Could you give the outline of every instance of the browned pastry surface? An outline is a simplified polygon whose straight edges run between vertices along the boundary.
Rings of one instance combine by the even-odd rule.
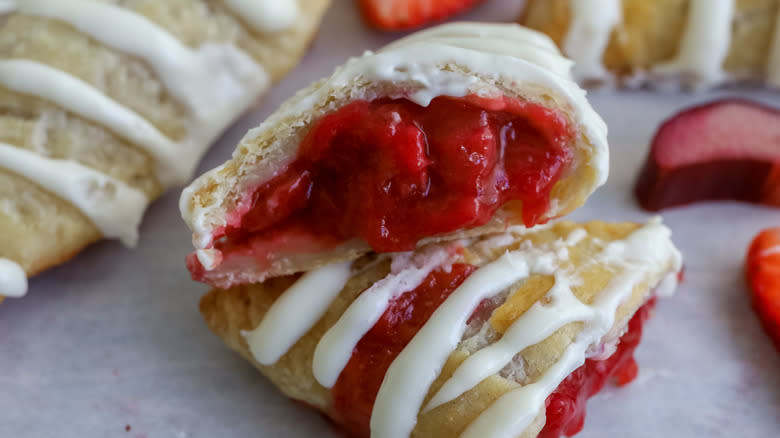
[[[605,66],[611,71],[622,76],[631,75],[673,58],[677,52],[686,24],[690,0],[622,0],[623,10],[623,21],[614,30],[603,58]],[[736,0],[736,15],[732,31],[732,43],[723,68],[741,79],[762,79],[764,75],[780,1],[776,0]],[[520,19],[521,24],[548,33],[558,45],[562,46],[571,21],[569,5],[571,0],[529,0]]]
[[[170,95],[154,71],[141,60],[102,44],[61,21],[15,13],[5,17],[0,26],[0,59],[26,59],[43,63],[68,73],[90,84],[117,102],[142,116],[173,141],[181,140],[195,120],[186,107]],[[155,172],[156,164],[148,153],[104,126],[70,112],[51,102],[0,87],[0,141],[33,151],[51,158],[72,160],[122,181],[153,199],[163,192]],[[329,0],[300,0],[301,16],[290,29],[274,34],[260,34],[231,12],[218,0],[113,0],[109,2],[133,10],[158,24],[187,45],[197,47],[205,43],[231,43],[249,53],[276,81],[296,65],[314,34]],[[71,258],[86,246],[102,237],[100,232],[86,216],[66,201],[4,168],[0,173],[0,256],[17,261],[30,276]]]
[[[255,328],[279,295],[295,281],[295,276],[276,278],[261,284],[239,286],[228,290],[213,289],[201,300],[200,309],[209,327],[232,348],[252,363],[289,397],[302,401],[333,416],[331,391],[317,383],[312,372],[313,352],[320,339],[362,291],[389,273],[389,260],[376,264],[365,258],[356,262],[356,266],[365,265],[364,269],[359,268],[319,322],[274,365],[265,367],[255,361],[241,332]],[[521,354],[522,362],[509,372],[491,376],[459,398],[420,415],[412,437],[456,437],[480,413],[506,392],[539,379],[582,329],[582,323],[572,323],[563,327],[542,342],[526,349]],[[585,228],[588,236],[574,245],[567,245],[568,261],[561,264],[559,269],[576,270],[583,281],[571,290],[584,303],[592,303],[596,295],[621,271],[621,267],[593,262],[593,256],[611,241],[625,238],[640,227],[636,224],[628,223],[616,224],[593,222],[581,225],[571,222],[559,222],[551,227],[516,235],[513,242],[507,246],[474,243],[466,250],[465,261],[478,265],[494,260],[508,249],[515,249],[530,242],[533,248],[552,248],[552,243],[566,238],[576,228]],[[484,323],[492,326],[485,330],[474,327],[475,336],[464,340],[451,355],[448,362],[428,393],[428,399],[475,349],[475,345],[486,345],[497,340],[507,327],[545,294],[553,284],[550,276],[535,275],[510,287],[509,291],[516,292],[495,310],[492,317]],[[669,260],[666,266],[646,269],[641,283],[618,309],[615,326],[607,338],[616,339],[632,314],[648,299],[651,290],[664,276],[673,271],[673,261]],[[544,413],[540,412],[534,423],[524,432],[523,437],[534,437],[544,425]]]

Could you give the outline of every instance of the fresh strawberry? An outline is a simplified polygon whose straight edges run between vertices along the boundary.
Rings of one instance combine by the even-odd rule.
[[[747,253],[746,266],[746,275],[748,286],[752,295],[752,301],[754,309],[758,315],[766,331],[772,339],[776,347],[780,351],[780,227],[762,231],[753,241]]]
[[[728,99],[714,102],[683,111],[664,123],[653,140],[649,156],[636,184],[635,194],[643,208],[653,211],[703,200],[736,200],[780,206],[780,110],[745,100]]]
[[[374,27],[385,30],[400,30],[418,27],[430,22],[439,21],[464,11],[483,0],[358,0],[365,20]]]

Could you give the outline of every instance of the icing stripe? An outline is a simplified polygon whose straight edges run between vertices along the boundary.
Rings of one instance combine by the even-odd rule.
[[[554,287],[546,294],[548,305],[538,300],[531,308],[512,324],[497,342],[474,353],[459,366],[453,375],[442,387],[426,406],[427,411],[454,399],[475,386],[489,376],[497,373],[507,365],[514,357],[525,349],[542,341],[564,326],[572,322],[592,320],[598,316],[597,310],[588,306],[577,299],[570,286],[576,281],[575,277],[568,277],[560,270],[556,270]],[[616,265],[623,264],[624,260],[637,259],[636,254],[627,254],[627,247],[621,243],[608,245],[603,253],[592,258],[584,266],[577,266],[578,270],[597,264],[611,263]],[[665,277],[659,284],[658,294],[671,295],[677,284],[677,274],[673,273]],[[572,246],[587,236],[585,229],[577,228],[565,240],[566,246]],[[653,234],[661,234],[647,237],[647,239],[658,239],[669,242],[667,233],[657,222],[652,222],[647,226],[654,227]],[[654,261],[654,266],[661,268],[673,248],[668,242],[668,246]],[[627,242],[639,239],[647,241],[642,235],[644,231],[628,238]],[[633,292],[633,286],[622,291],[622,299],[627,298]],[[637,260],[637,272],[642,272],[638,268],[644,264]]]
[[[408,438],[415,427],[418,413],[430,386],[433,382],[451,353],[462,339],[468,318],[483,300],[494,296],[528,275],[537,268],[535,251],[516,251],[506,253],[498,259],[480,268],[469,276],[443,303],[393,362],[386,373],[375,402],[371,418],[371,436],[377,438]],[[550,273],[548,269],[541,270]]]
[[[556,51],[543,50],[532,45],[520,44],[507,40],[499,36],[484,36],[477,39],[472,38],[440,37],[432,37],[426,41],[422,41],[414,44],[446,44],[469,50],[480,51],[486,53],[492,53],[500,55],[510,53],[515,57],[519,59],[524,59],[565,78],[570,72],[573,64],[571,60],[564,58]]]
[[[645,274],[662,274],[653,270],[666,270],[670,259],[678,270],[680,266],[680,256],[669,240],[670,231],[655,219],[622,241],[610,242],[596,259],[596,263],[624,266],[625,272],[612,280],[590,307],[584,305],[571,294],[566,281],[558,274],[555,289],[550,292],[555,310],[540,309],[540,304],[517,320],[505,335],[508,339],[473,355],[476,359],[464,361],[465,368],[443,387],[444,392],[437,395],[431,407],[455,397],[483,379],[486,367],[491,373],[502,368],[526,344],[541,341],[544,333],[551,333],[567,321],[587,319],[587,324],[575,347],[568,349],[564,359],[552,367],[540,382],[526,386],[520,393],[497,406],[487,420],[481,416],[463,434],[467,437],[517,437],[537,415],[547,396],[569,374],[584,361],[588,349],[612,329],[617,308],[632,292],[634,287],[646,278]],[[418,412],[431,384],[462,339],[467,319],[484,299],[489,298],[533,273],[551,274],[556,271],[555,260],[545,259],[559,251],[532,248],[510,252],[477,270],[444,302],[391,365],[385,377],[374,406],[371,419],[371,435],[381,438],[406,438],[415,427]],[[581,237],[575,234],[572,241]]]
[[[774,31],[773,40],[768,61],[767,71],[768,83],[772,86],[780,88],[780,5],[778,8],[776,21]]]
[[[592,309],[578,300],[572,291],[568,279],[561,273],[556,273],[554,287],[545,295],[550,301],[550,305],[544,305],[541,301],[537,301],[515,322],[508,329],[497,342],[477,351],[466,359],[429,402],[425,410],[431,410],[458,397],[478,384],[486,378],[501,371],[519,352],[542,341],[567,324],[592,318],[594,314]]]
[[[543,407],[546,399],[568,375],[584,364],[588,347],[599,343],[600,339],[608,333],[614,323],[615,312],[621,303],[642,279],[641,271],[637,269],[613,280],[591,308],[593,313],[592,327],[586,327],[574,343],[567,348],[561,358],[546,371],[542,378],[535,382],[521,387],[504,395],[480,415],[462,434],[460,438],[481,438],[487,436],[494,438],[513,438],[520,435],[531,423]]]
[[[687,26],[680,44],[678,53],[673,60],[656,66],[653,71],[660,74],[686,74],[693,75],[695,80],[704,85],[718,82],[724,79],[723,63],[728,53],[732,34],[731,27],[735,11],[735,0],[691,0],[687,21]]]
[[[75,162],[47,158],[32,152],[0,142],[0,167],[26,178],[52,193],[71,203],[93,222],[105,237],[119,239],[128,246],[134,246],[138,238],[138,227],[148,203],[147,197],[140,191],[127,185],[121,181]]]
[[[503,56],[510,56],[529,61],[565,78],[569,77],[573,61],[563,57],[554,42],[545,34],[520,26],[512,28],[509,33],[506,25],[502,24],[456,22],[417,32],[394,42],[381,49],[379,53],[392,51],[419,44],[439,44]]]
[[[570,7],[572,18],[563,46],[564,53],[575,61],[573,75],[578,80],[604,80],[609,76],[603,64],[602,59],[614,27],[622,21],[622,9],[621,0],[570,0]]]
[[[241,16],[255,29],[261,32],[270,33],[279,32],[289,28],[295,23],[299,16],[300,12],[298,0],[225,0],[226,5],[233,11]]]
[[[231,45],[206,44],[197,50],[188,48],[163,29],[143,16],[127,9],[92,0],[25,0],[17,2],[17,10],[23,13],[62,20],[104,44],[144,60],[154,69],[170,93],[190,107],[200,121],[210,124],[212,116],[218,116],[225,106],[242,99],[248,91],[245,87],[263,89],[267,84],[267,74],[247,55]]]
[[[26,295],[28,286],[26,274],[22,267],[12,260],[0,258],[0,296],[14,297],[17,298]]]
[[[452,22],[416,32],[388,45],[380,51],[385,51],[397,48],[411,43],[424,41],[434,38],[460,39],[467,38],[503,38],[515,40],[545,50],[558,53],[558,49],[554,42],[545,34],[526,27],[501,23],[465,22]]]
[[[658,275],[663,272],[648,270],[648,266],[658,270],[664,269],[670,259],[676,272],[681,268],[681,256],[669,239],[671,233],[658,219],[654,219],[622,241],[612,241],[596,259],[598,263],[617,265],[623,268],[622,272],[611,280],[605,289],[598,295],[588,310],[592,313],[575,341],[567,348],[562,356],[538,381],[508,392],[482,413],[462,434],[461,438],[481,438],[487,436],[495,438],[512,438],[520,435],[530,424],[544,406],[545,400],[565,378],[584,363],[590,347],[599,343],[613,329],[617,309],[632,293],[634,288],[646,279],[645,273]],[[523,324],[528,317],[526,313],[513,324]]]
[[[332,388],[341,373],[348,363],[357,344],[382,316],[392,301],[404,293],[414,289],[434,270],[451,258],[447,248],[441,248],[437,246],[431,254],[422,254],[423,261],[419,268],[411,258],[411,253],[405,253],[396,256],[392,265],[402,265],[402,268],[394,268],[393,272],[364,291],[353,301],[336,323],[325,334],[315,349],[313,363],[313,373],[318,382],[326,388]]]
[[[332,302],[345,286],[350,277],[351,261],[335,264],[331,264],[305,274],[280,296],[272,305],[257,328],[243,334],[254,357],[260,364],[269,365],[276,363],[325,313]]]
[[[50,101],[71,112],[84,118],[98,123],[149,153],[157,162],[157,178],[163,186],[184,183],[194,168],[197,157],[193,154],[181,154],[185,157],[177,157],[177,144],[173,143],[144,118],[116,102],[89,84],[67,73],[33,61],[23,60],[1,60],[0,65],[0,86],[20,93],[32,95]]]

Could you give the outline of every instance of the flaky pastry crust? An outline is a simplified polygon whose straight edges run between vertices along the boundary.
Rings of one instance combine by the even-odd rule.
[[[359,268],[319,322],[274,365],[266,366],[256,362],[242,334],[256,327],[279,295],[295,281],[295,276],[275,278],[261,284],[238,286],[228,290],[214,289],[201,299],[200,308],[209,328],[225,341],[227,345],[252,363],[289,397],[306,403],[337,419],[330,390],[317,383],[312,372],[313,353],[320,339],[362,291],[389,273],[389,261],[377,264],[361,259],[356,264]],[[412,438],[449,437],[458,436],[480,413],[508,391],[537,380],[554,363],[582,329],[582,323],[572,323],[564,326],[543,341],[522,351],[522,365],[514,361],[510,372],[493,375],[456,399],[429,411],[419,414],[417,425],[412,434]],[[625,238],[641,226],[631,223],[614,224],[601,222],[581,224],[566,221],[513,235],[512,242],[498,245],[489,237],[476,240],[467,248],[465,260],[478,266],[495,259],[506,251],[522,247],[545,248],[553,242],[565,240],[575,230],[584,229],[588,236],[573,245],[566,245],[570,259],[558,269],[577,269],[583,281],[573,289],[575,296],[588,305],[612,279],[621,273],[621,267],[606,264],[586,265],[608,242]],[[552,287],[549,276],[535,275],[510,287],[516,293],[497,308],[486,323],[491,326],[486,330],[476,330],[476,338],[465,339],[450,356],[446,365],[428,392],[428,400],[463,360],[477,349],[496,340],[506,328]],[[666,276],[676,271],[675,260],[670,258],[660,266],[647,266],[642,273],[642,280],[618,309],[613,329],[603,340],[617,340],[630,317],[650,298],[652,289]],[[535,420],[521,436],[534,438],[545,423],[544,412],[540,412]]]
[[[141,60],[98,42],[63,21],[12,12],[4,18],[0,28],[0,59],[21,59],[35,61],[68,73],[96,88],[110,98],[140,115],[172,141],[180,141],[195,122],[188,108],[171,96],[153,69]],[[71,160],[115,178],[140,191],[151,200],[162,194],[163,187],[155,172],[156,163],[148,153],[108,128],[42,99],[0,87],[0,141],[55,159]],[[256,30],[219,0],[148,0],[140,1],[112,0],[107,2],[132,10],[162,27],[186,45],[195,49],[205,43],[229,43],[248,53],[276,81],[295,66],[309,43],[329,0],[299,0],[301,13],[296,22],[286,31],[265,34]],[[103,237],[99,229],[80,211],[68,202],[9,170],[3,169],[0,175],[0,256],[15,261],[31,276],[71,258],[88,245]]]

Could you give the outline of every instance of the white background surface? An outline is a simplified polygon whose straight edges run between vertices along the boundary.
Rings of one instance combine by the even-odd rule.
[[[152,205],[144,223],[139,247],[132,252],[111,241],[92,246],[74,261],[31,280],[29,296],[21,300],[8,300],[0,306],[0,437],[126,437],[131,438],[184,437],[336,437],[319,416],[285,399],[253,368],[221,344],[207,329],[197,310],[198,299],[208,288],[190,280],[182,259],[191,248],[190,236],[177,211],[178,193],[170,193]],[[664,217],[685,257],[687,278],[675,297],[661,301],[655,318],[649,322],[637,356],[642,370],[639,379],[627,388],[606,390],[591,401],[585,428],[579,437],[780,437],[780,354],[774,350],[752,313],[743,281],[743,256],[750,239],[762,228],[780,225],[780,210],[733,203],[714,203],[667,211]],[[721,92],[697,95],[595,92],[590,100],[609,123],[612,160],[610,180],[572,217],[578,219],[643,220],[649,216],[637,208],[630,192],[649,141],[661,121],[685,106],[724,95],[746,95],[780,106],[780,93],[766,91]],[[363,26],[349,0],[336,0],[311,50],[297,70],[273,90],[255,111],[241,119],[206,156],[201,172],[225,160],[245,131],[258,123],[297,89],[326,75],[352,55],[379,47],[399,35],[374,33]],[[519,1],[492,0],[463,18],[510,22],[519,12]]]

